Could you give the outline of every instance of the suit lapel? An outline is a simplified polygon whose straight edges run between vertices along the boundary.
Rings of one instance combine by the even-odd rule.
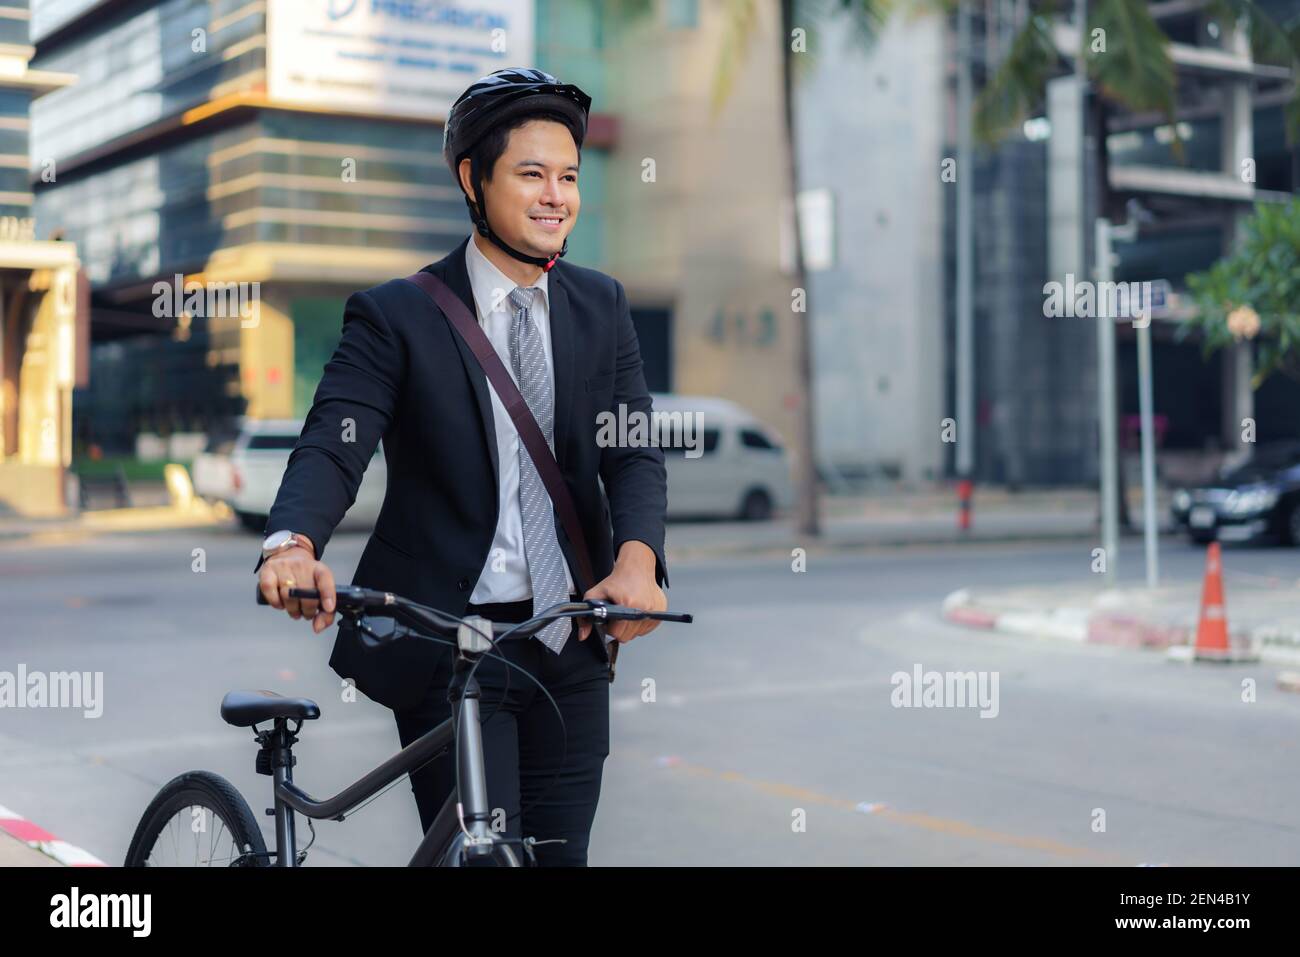
[[[549,319],[554,370],[554,446],[558,464],[563,467],[573,399],[575,358],[574,353],[574,334],[570,303],[564,278],[563,261],[556,263],[548,277],[548,291]]]
[[[554,447],[559,465],[564,466],[566,442],[569,430],[574,391],[575,367],[575,340],[569,296],[564,276],[565,265],[561,260],[548,275],[548,311],[554,373]],[[444,317],[475,395],[484,440],[490,456],[499,493],[499,464],[491,399],[487,380],[475,356],[448,319]],[[477,321],[477,312],[465,260],[466,246],[471,240],[468,236],[447,257],[425,268],[439,277],[451,288]]]
[[[482,430],[482,436],[492,462],[492,473],[499,493],[499,464],[491,399],[486,377],[473,353],[445,314],[443,319],[455,344],[474,393]],[[468,236],[446,257],[421,271],[430,271],[448,285],[477,321],[477,312],[465,261],[466,246],[470,240]]]

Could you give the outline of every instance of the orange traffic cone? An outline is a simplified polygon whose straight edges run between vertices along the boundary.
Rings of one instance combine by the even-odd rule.
[[[1199,618],[1194,648],[1194,658],[1198,660],[1223,661],[1242,660],[1250,655],[1235,654],[1231,646],[1225,611],[1221,563],[1221,549],[1218,541],[1209,543]]]
[[[1226,660],[1230,646],[1229,646],[1222,579],[1220,542],[1214,541],[1208,545],[1207,559],[1195,645],[1195,657],[1200,660]]]

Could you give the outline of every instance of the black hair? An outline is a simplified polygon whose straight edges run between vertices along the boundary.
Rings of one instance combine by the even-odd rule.
[[[562,124],[569,130],[576,144],[581,143],[581,131],[569,116],[554,110],[540,109],[515,116],[491,129],[466,155],[471,161],[470,173],[471,187],[491,180],[491,173],[496,163],[504,153],[512,131],[532,121],[547,120]],[[459,165],[458,161],[457,183],[459,187]],[[579,147],[579,166],[581,162],[581,147]],[[474,195],[471,191],[470,200],[475,201]]]

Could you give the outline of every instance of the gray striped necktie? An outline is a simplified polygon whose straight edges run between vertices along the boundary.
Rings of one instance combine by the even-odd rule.
[[[558,543],[552,501],[524,444],[521,439],[518,446],[519,494],[525,552],[532,589],[534,615],[569,599],[563,555]],[[554,404],[551,381],[547,371],[543,343],[531,313],[534,296],[540,293],[539,287],[517,287],[508,296],[514,309],[510,337],[511,361],[518,388],[549,446],[553,449]],[[552,622],[535,636],[557,655],[565,643],[572,627],[572,619],[562,618]]]

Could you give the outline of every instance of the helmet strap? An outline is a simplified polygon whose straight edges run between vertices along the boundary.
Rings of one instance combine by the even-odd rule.
[[[487,218],[484,195],[480,185],[477,181],[474,185],[477,207],[466,194],[465,201],[478,232],[516,260],[533,265],[542,267],[544,272],[549,272],[558,260],[567,253],[567,236],[560,251],[549,257],[540,257],[532,256],[515,249],[509,245],[491,228]]]

